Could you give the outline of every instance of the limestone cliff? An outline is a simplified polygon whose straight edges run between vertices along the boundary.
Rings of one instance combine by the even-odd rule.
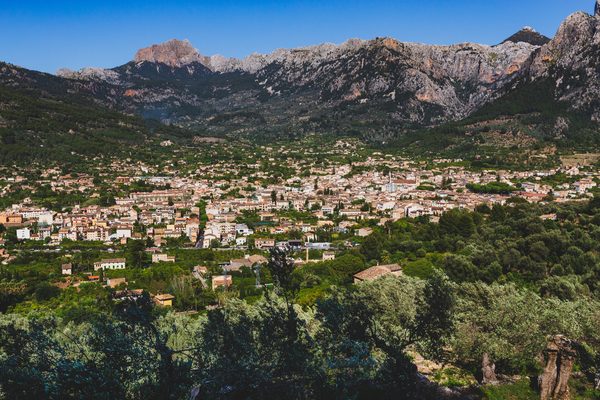
[[[197,49],[193,47],[187,39],[182,41],[173,39],[161,44],[156,44],[149,47],[138,50],[133,60],[134,63],[140,63],[145,61],[155,63],[162,63],[172,67],[181,67],[196,62],[200,63],[206,66],[210,65],[210,58],[205,56],[201,55]]]
[[[370,40],[351,39],[339,45],[328,43],[292,49],[279,49],[267,55],[255,53],[240,60],[217,55],[210,57],[203,55],[187,41],[173,40],[139,50],[131,63],[109,70],[90,68],[75,72],[61,70],[60,75],[67,78],[86,80],[113,85],[122,90],[121,103],[130,109],[156,110],[155,116],[167,122],[188,121],[198,116],[251,107],[257,110],[273,109],[265,105],[272,101],[285,102],[298,95],[319,104],[321,111],[346,104],[373,105],[374,110],[385,102],[387,115],[402,126],[432,126],[462,119],[515,87],[517,81],[531,81],[547,78],[556,81],[556,99],[571,102],[574,108],[590,109],[591,118],[600,120],[600,79],[600,0],[594,17],[581,11],[572,15],[562,23],[553,39],[547,39],[528,26],[499,45],[491,46],[468,43],[443,46],[408,43],[389,38],[377,38]]]

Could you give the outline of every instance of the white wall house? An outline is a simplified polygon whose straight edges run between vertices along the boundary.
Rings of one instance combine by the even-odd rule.
[[[17,237],[19,240],[30,239],[31,237],[31,232],[29,228],[24,228],[22,229],[18,229],[16,232]]]
[[[120,258],[116,259],[104,259],[98,262],[94,263],[94,270],[95,270],[104,269],[102,270],[111,269],[125,269],[126,262],[126,258]]]

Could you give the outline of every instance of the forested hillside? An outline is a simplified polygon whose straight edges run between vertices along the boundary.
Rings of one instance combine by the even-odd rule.
[[[19,165],[36,164],[41,167],[57,164],[77,164],[91,161],[95,157],[112,157],[150,160],[161,152],[160,142],[170,140],[177,144],[193,144],[192,139],[200,135],[195,132],[162,124],[156,120],[145,119],[138,115],[128,115],[124,109],[115,106],[106,99],[115,93],[108,85],[100,86],[87,83],[66,81],[54,76],[26,70],[6,64],[0,64],[0,118],[0,165]]]

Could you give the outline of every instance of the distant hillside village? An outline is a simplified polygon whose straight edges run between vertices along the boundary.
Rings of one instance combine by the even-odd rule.
[[[434,223],[442,213],[454,208],[474,210],[478,204],[504,204],[509,195],[521,197],[530,202],[541,202],[549,195],[557,202],[586,198],[597,185],[597,174],[588,169],[571,168],[524,172],[496,171],[469,172],[462,167],[455,167],[424,170],[409,167],[409,162],[388,163],[406,170],[401,173],[381,173],[374,170],[379,163],[373,160],[361,164],[368,170],[352,176],[351,167],[311,168],[311,176],[290,178],[285,185],[269,185],[249,192],[247,177],[232,182],[172,177],[168,178],[175,189],[136,193],[115,200],[115,204],[107,207],[96,205],[85,207],[76,205],[69,212],[59,213],[31,205],[28,199],[0,213],[0,222],[7,227],[18,226],[17,239],[45,241],[49,246],[55,246],[65,239],[80,241],[125,242],[129,239],[151,239],[158,248],[169,238],[185,237],[199,248],[210,248],[215,239],[222,246],[246,248],[251,244],[263,250],[277,245],[272,236],[294,232],[293,238],[303,244],[317,242],[319,229],[346,233],[361,220],[379,218],[382,225],[388,220],[428,215]],[[67,176],[50,182],[52,189],[58,191],[76,187],[83,191],[93,183],[85,177],[71,178]],[[483,186],[498,183],[513,189],[502,193],[484,193],[469,189],[470,185]],[[544,183],[543,179],[557,174],[568,176],[572,182],[554,186]],[[246,213],[256,213],[261,220],[251,228],[246,224],[237,222]],[[197,203],[204,199],[207,221],[202,229]],[[127,185],[146,178],[142,177],[118,177],[115,183]],[[303,218],[292,218],[280,215],[291,210],[303,213]],[[356,236],[368,236],[368,229],[357,229]],[[440,163],[456,162],[461,160],[436,160]],[[153,177],[154,182],[167,179]],[[228,196],[234,190],[238,197]]]
[[[232,164],[201,167],[202,178],[171,176],[167,177],[135,175],[115,177],[113,184],[128,187],[140,182],[152,185],[163,185],[168,181],[170,189],[131,192],[128,196],[114,198],[111,205],[76,205],[66,212],[56,212],[37,206],[28,198],[0,213],[0,223],[6,227],[16,229],[16,239],[26,241],[40,241],[50,248],[68,242],[97,242],[109,247],[133,240],[145,240],[147,253],[152,254],[152,262],[175,262],[175,257],[162,250],[170,244],[181,248],[202,249],[268,250],[281,245],[306,252],[306,256],[296,258],[295,263],[333,260],[338,249],[355,247],[374,230],[367,222],[375,219],[380,227],[403,218],[427,217],[430,222],[437,222],[443,213],[455,208],[473,210],[479,205],[504,204],[509,197],[520,197],[530,202],[586,200],[597,187],[598,177],[591,166],[573,166],[554,169],[523,172],[499,170],[468,171],[457,159],[433,160],[438,167],[424,169],[424,164],[375,153],[364,162],[352,165],[331,165],[327,167],[310,167],[310,172],[287,179],[286,183],[261,185],[260,181],[250,181],[247,176],[231,180],[219,179],[219,170],[237,167]],[[40,183],[49,185],[54,192],[94,189],[93,181],[88,175],[60,176]],[[356,283],[389,273],[401,273],[401,266],[372,266],[354,278]],[[94,271],[129,268],[124,259],[101,258],[94,262]],[[0,255],[5,265],[16,257],[2,248],[3,239],[0,243]],[[246,260],[228,262],[233,272],[243,265],[250,267],[254,264]],[[258,178],[266,176],[256,165],[244,165]],[[320,250],[319,260],[309,258],[309,250]],[[30,184],[17,176],[7,180],[24,185]],[[299,170],[303,166],[289,158],[290,166]],[[214,277],[212,287],[228,284]],[[3,189],[3,194],[10,194],[10,184]],[[90,274],[90,280],[97,280],[99,276]],[[551,214],[542,218],[556,218]]]

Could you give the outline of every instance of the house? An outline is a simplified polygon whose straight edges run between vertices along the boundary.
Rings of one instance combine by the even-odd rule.
[[[207,267],[200,266],[196,266],[195,268],[194,266],[194,271],[202,275],[209,273]]]
[[[362,215],[362,213],[360,210],[356,209],[341,209],[339,213],[340,216],[346,216],[350,219],[360,219]]]
[[[175,262],[175,256],[169,256],[165,253],[156,253],[152,254],[152,263],[165,262]]]
[[[324,252],[322,258],[323,256],[323,261],[335,260],[335,253],[333,252]]]
[[[400,179],[399,180],[395,180],[392,182],[396,185],[397,189],[402,191],[407,190],[414,190],[418,186],[418,182],[416,180]]]
[[[524,191],[529,192],[533,192],[539,190],[540,185],[538,184],[526,182],[522,182],[524,183],[521,183],[521,187]]]
[[[260,264],[268,262],[266,258],[260,255],[256,255],[248,256],[248,255],[243,259],[234,259],[230,260],[228,268],[227,266],[228,271],[238,271],[243,265],[251,269],[254,264],[258,263]]]
[[[63,275],[71,275],[72,273],[72,264],[68,263],[70,264],[63,264],[61,268],[61,271]]]
[[[360,228],[357,232],[357,236],[365,237],[373,233],[373,230],[374,229],[366,227],[368,228]]]
[[[23,240],[30,239],[31,237],[31,232],[29,228],[25,228],[21,229],[17,229],[16,233],[17,237],[19,240]]]
[[[94,262],[94,270],[104,269],[124,269],[126,264],[126,259],[124,258],[119,258],[115,259],[104,259],[98,262]]]
[[[239,246],[245,246],[247,244],[247,240],[246,237],[239,237],[241,238],[236,238],[236,245]]]
[[[202,248],[210,248],[211,246],[211,241],[214,240],[218,240],[217,236],[216,236],[212,234],[205,234],[203,240]]]
[[[587,190],[591,189],[596,186],[596,183],[590,180],[582,180],[578,182],[577,182],[572,185],[574,189],[578,192],[584,192]]]
[[[116,234],[118,238],[124,238],[122,237],[129,238],[132,236],[132,232],[133,230],[131,226],[120,226],[116,228]]]
[[[166,306],[172,306],[172,301],[175,297],[173,295],[167,294],[162,294],[154,297],[154,302],[163,307]]]
[[[88,276],[89,281],[94,282],[98,282],[100,278],[100,276],[97,276],[92,275]]]
[[[323,206],[322,208],[321,206],[321,211],[322,211],[324,215],[330,215],[334,213],[334,207],[332,206]]]
[[[248,236],[253,234],[254,232],[251,228],[250,230],[246,224],[236,224],[235,227],[236,234],[244,236]]]
[[[275,245],[275,239],[255,239],[255,247],[256,247],[260,249],[266,249],[273,248]]]
[[[225,279],[223,275],[212,276],[212,290],[214,291],[216,287],[220,286],[224,286],[225,282]],[[228,286],[232,284],[232,277],[231,275],[227,275],[227,282],[226,280],[227,286]]]
[[[386,210],[390,210],[394,209],[395,205],[395,202],[393,201],[387,201],[389,202],[378,203],[376,207],[377,210],[385,211]]]
[[[126,280],[126,278],[109,278],[111,279],[107,279],[107,286],[114,288],[122,283],[127,283]]]
[[[400,276],[402,273],[402,267],[397,264],[390,264],[388,265],[381,265],[375,266],[354,275],[354,283],[357,284],[369,280],[373,280],[385,275],[391,274],[395,276]]]
[[[53,225],[54,221],[54,215],[57,213],[48,212],[47,213],[41,214],[39,215],[38,224],[42,224]]]
[[[39,228],[38,232],[39,240],[43,240],[47,238],[45,237],[50,237],[52,233],[52,228]]]
[[[11,224],[16,223],[14,224],[19,224],[23,222],[23,216],[20,214],[13,214],[4,213],[0,214],[0,223],[5,224]]]

